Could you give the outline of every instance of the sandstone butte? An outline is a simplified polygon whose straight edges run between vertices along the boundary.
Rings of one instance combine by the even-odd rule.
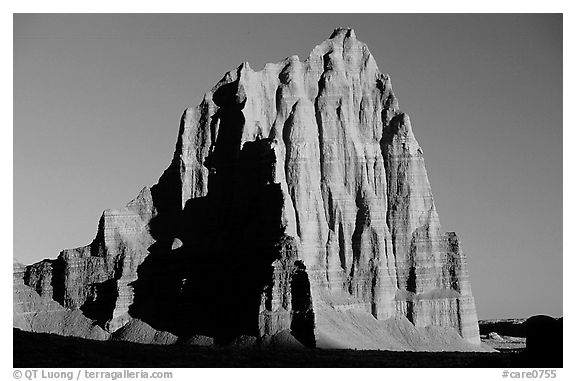
[[[182,116],[173,160],[154,186],[145,188],[122,209],[103,211],[94,240],[87,246],[62,251],[58,257],[29,265],[14,264],[14,328],[96,339],[168,344],[177,342],[203,345],[235,343],[281,343],[314,347],[404,350],[482,350],[474,301],[465,258],[455,234],[442,231],[424,164],[423,152],[413,134],[409,117],[400,110],[388,75],[382,74],[368,49],[349,28],[338,28],[302,62],[296,55],[254,72],[246,62],[228,73],[205,95],[199,106],[187,109]]]

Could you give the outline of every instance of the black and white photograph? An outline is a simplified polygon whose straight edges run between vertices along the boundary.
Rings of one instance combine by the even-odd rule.
[[[563,252],[572,253],[563,243],[563,27],[566,22],[563,13],[331,13],[328,6],[325,13],[14,13],[12,17],[13,187],[12,243],[12,334],[14,378],[25,369],[59,369],[43,379],[65,379],[66,369],[107,368],[131,369],[168,368],[499,368],[493,379],[521,378],[518,369],[535,370],[539,378],[563,378],[563,296]],[[79,371],[72,379],[90,379]]]

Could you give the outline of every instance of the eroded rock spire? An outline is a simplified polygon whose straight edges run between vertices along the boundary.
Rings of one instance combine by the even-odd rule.
[[[441,229],[424,163],[422,151],[415,138],[407,114],[401,113],[388,75],[381,73],[367,46],[348,28],[338,28],[302,62],[296,55],[254,72],[246,62],[228,73],[205,95],[200,105],[183,112],[173,161],[154,187],[145,189],[123,209],[104,211],[94,242],[86,247],[63,251],[56,260],[46,260],[15,271],[15,325],[24,329],[103,338],[116,335],[135,341],[143,334],[151,342],[167,343],[194,335],[214,336],[217,342],[228,342],[243,335],[265,338],[287,331],[303,345],[403,350],[478,349],[467,344],[480,344],[476,314],[465,259],[456,236]],[[83,318],[82,328],[40,323],[25,312],[41,311],[46,321]],[[64,312],[43,311],[47,302],[69,309]],[[438,340],[430,332],[441,332],[444,339]],[[437,331],[423,329],[433,325]]]

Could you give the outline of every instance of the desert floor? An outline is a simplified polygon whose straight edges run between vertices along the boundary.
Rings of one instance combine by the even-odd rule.
[[[108,367],[159,368],[230,367],[499,367],[509,367],[522,366],[522,354],[515,350],[488,353],[484,352],[405,352],[307,349],[277,349],[273,350],[253,348],[205,347],[185,345],[170,345],[166,346],[130,343],[126,342],[105,342],[53,335],[25,332],[14,328],[14,367]]]

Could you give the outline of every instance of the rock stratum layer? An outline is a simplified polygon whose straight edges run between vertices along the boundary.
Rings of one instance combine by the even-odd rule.
[[[330,38],[315,48],[304,62],[293,56],[255,72],[245,63],[226,74],[195,108],[186,109],[182,117],[175,152],[170,165],[153,188],[145,188],[124,209],[103,212],[95,239],[89,246],[62,251],[57,258],[26,266],[15,264],[14,325],[22,329],[95,338],[157,343],[187,342],[196,337],[214,338],[216,343],[232,343],[252,336],[263,342],[279,342],[290,337],[307,346],[350,348],[412,350],[477,350],[480,343],[476,313],[465,260],[456,235],[441,230],[420,147],[413,134],[409,117],[400,110],[388,75],[382,74],[366,45],[358,40],[351,29],[336,29]]]

